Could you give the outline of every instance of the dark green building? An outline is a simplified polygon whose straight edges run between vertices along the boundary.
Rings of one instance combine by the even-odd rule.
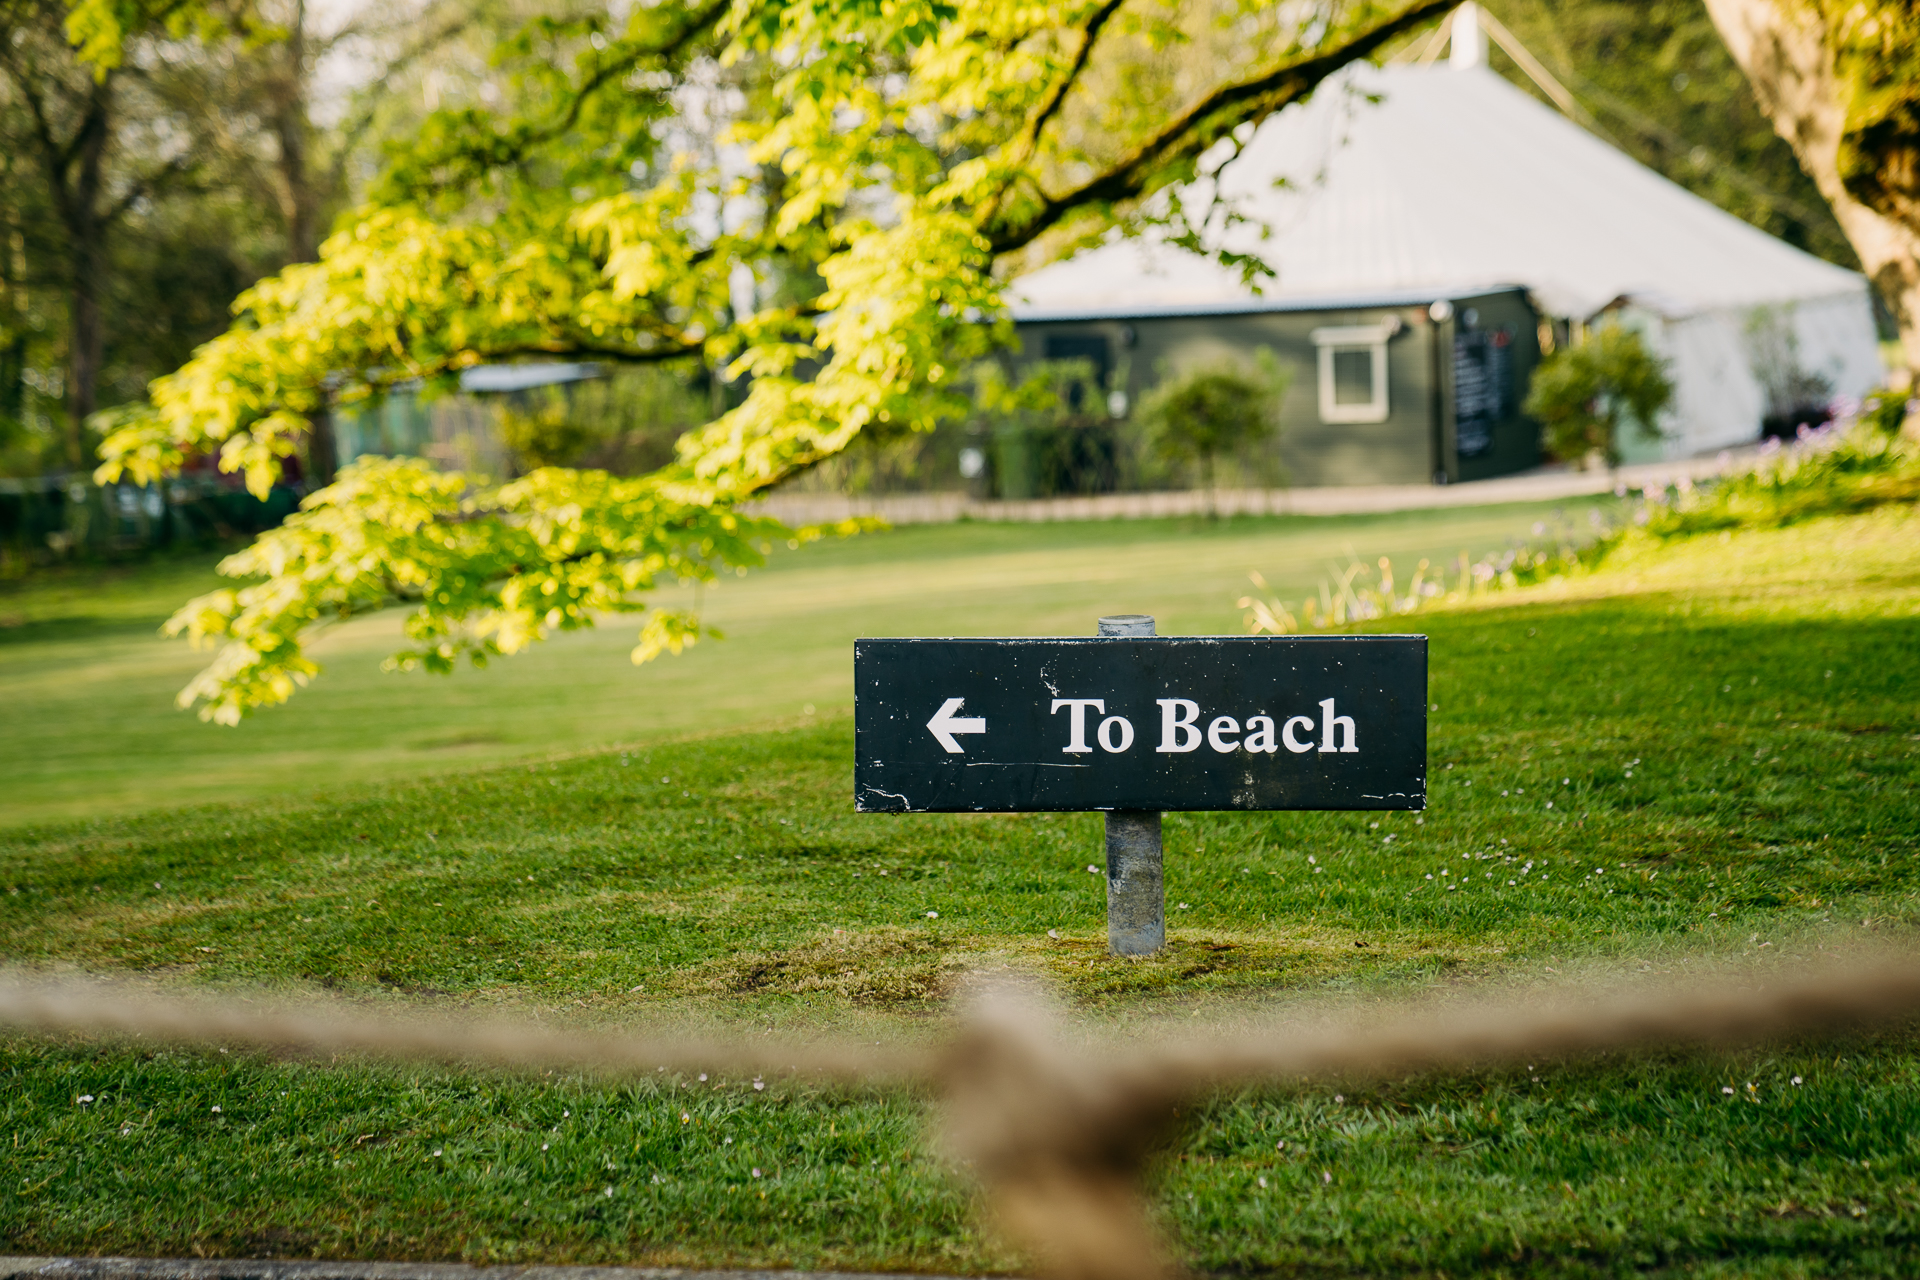
[[[1109,413],[1119,419],[1167,372],[1236,356],[1250,363],[1262,347],[1272,352],[1289,376],[1276,450],[1290,485],[1303,486],[1446,483],[1505,475],[1539,465],[1539,428],[1519,411],[1540,353],[1540,320],[1522,287],[1502,287],[1473,292],[1098,311],[1019,309],[1016,314],[1023,361],[1078,359],[1091,364],[1098,384],[1109,389]]]

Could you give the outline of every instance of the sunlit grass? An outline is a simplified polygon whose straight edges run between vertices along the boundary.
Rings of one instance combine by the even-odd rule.
[[[916,1038],[934,1035],[957,975],[982,965],[1025,964],[1050,976],[1083,1014],[1164,1035],[1195,1013],[1239,1017],[1247,1003],[1415,988],[1437,980],[1680,965],[1705,956],[1775,956],[1909,928],[1920,891],[1920,714],[1920,518],[1893,510],[1780,531],[1710,536],[1583,578],[1418,618],[1432,640],[1431,807],[1423,814],[1169,815],[1170,952],[1145,964],[1104,957],[1098,819],[1090,815],[884,816],[851,813],[850,718],[830,702],[759,732],[714,733],[293,798],[16,830],[0,846],[0,936],[13,963],[147,974],[158,982],[329,989],[384,1006],[458,1001],[591,1019],[714,1020],[738,1030],[834,1028]],[[920,1098],[667,1078],[632,1086],[579,1078],[514,1078],[13,1042],[5,1047],[0,1226],[16,1251],[263,1254],[973,1270],[1019,1266],[979,1231],[968,1187],[933,1157]],[[1917,1265],[1920,1098],[1908,1035],[1849,1043],[1566,1067],[1220,1098],[1201,1110],[1158,1177],[1165,1222],[1189,1264],[1209,1271],[1427,1275],[1910,1274]]]
[[[1247,570],[1261,565],[1278,584],[1309,583],[1353,546],[1410,557],[1496,550],[1560,508],[1541,505],[1361,517],[1114,522],[1091,525],[958,525],[913,527],[779,554],[771,568],[697,593],[672,589],[663,598],[675,607],[700,608],[729,638],[637,669],[629,661],[638,622],[616,617],[594,631],[558,637],[483,672],[382,674],[381,658],[401,644],[397,612],[357,620],[324,633],[313,650],[325,674],[292,702],[230,731],[204,725],[174,707],[174,695],[211,656],[156,634],[169,612],[191,595],[219,586],[209,559],[146,569],[74,570],[0,588],[0,694],[11,732],[0,736],[0,825],[229,799],[306,798],[323,787],[468,770],[476,765],[774,722],[852,704],[851,643],[857,635],[1088,634],[1101,613],[1154,612],[1164,634],[1238,632]]]

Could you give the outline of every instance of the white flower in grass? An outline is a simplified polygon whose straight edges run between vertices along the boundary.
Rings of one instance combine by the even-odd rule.
[[[1268,1179],[1264,1176],[1260,1176],[1257,1181],[1260,1188],[1265,1189],[1268,1187]]]
[[[762,1177],[762,1170],[756,1167],[751,1170],[751,1176],[757,1179]]]
[[[925,913],[927,919],[937,919],[939,914],[937,911],[930,910]]]
[[[84,1105],[92,1103],[95,1100],[94,1095],[80,1095],[76,1100],[77,1105]]]
[[[211,1113],[218,1114],[222,1113],[222,1107],[216,1105],[211,1108]]]

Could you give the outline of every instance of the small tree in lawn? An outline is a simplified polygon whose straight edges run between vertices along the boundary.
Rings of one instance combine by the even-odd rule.
[[[1665,361],[1651,353],[1638,333],[1614,322],[1592,329],[1578,342],[1554,352],[1535,369],[1523,411],[1542,423],[1547,449],[1560,458],[1583,463],[1595,451],[1603,453],[1609,466],[1619,465],[1622,430],[1630,424],[1646,439],[1660,439],[1659,415],[1671,404],[1675,389]]]
[[[1253,372],[1232,361],[1192,367],[1159,384],[1143,400],[1140,413],[1152,449],[1171,463],[1198,465],[1210,517],[1218,517],[1214,462],[1219,455],[1272,440],[1279,431],[1279,410],[1288,378],[1270,351],[1260,351]]]

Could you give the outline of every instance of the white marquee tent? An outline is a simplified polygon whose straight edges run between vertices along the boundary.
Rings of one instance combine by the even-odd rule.
[[[1866,280],[1777,240],[1650,171],[1468,58],[1464,65],[1363,67],[1264,123],[1219,178],[1221,194],[1272,232],[1262,241],[1258,225],[1218,229],[1213,243],[1258,254],[1278,272],[1257,296],[1227,269],[1145,237],[1103,244],[1016,280],[1011,292],[1016,319],[1120,317],[1258,310],[1267,305],[1429,292],[1436,298],[1516,285],[1527,287],[1543,315],[1585,321],[1612,305],[1671,360],[1678,389],[1667,441],[1629,449],[1641,459],[1687,456],[1753,441],[1766,405],[1747,331],[1756,308],[1771,307],[1797,338],[1800,367],[1824,375],[1838,394],[1859,395],[1883,378]]]

